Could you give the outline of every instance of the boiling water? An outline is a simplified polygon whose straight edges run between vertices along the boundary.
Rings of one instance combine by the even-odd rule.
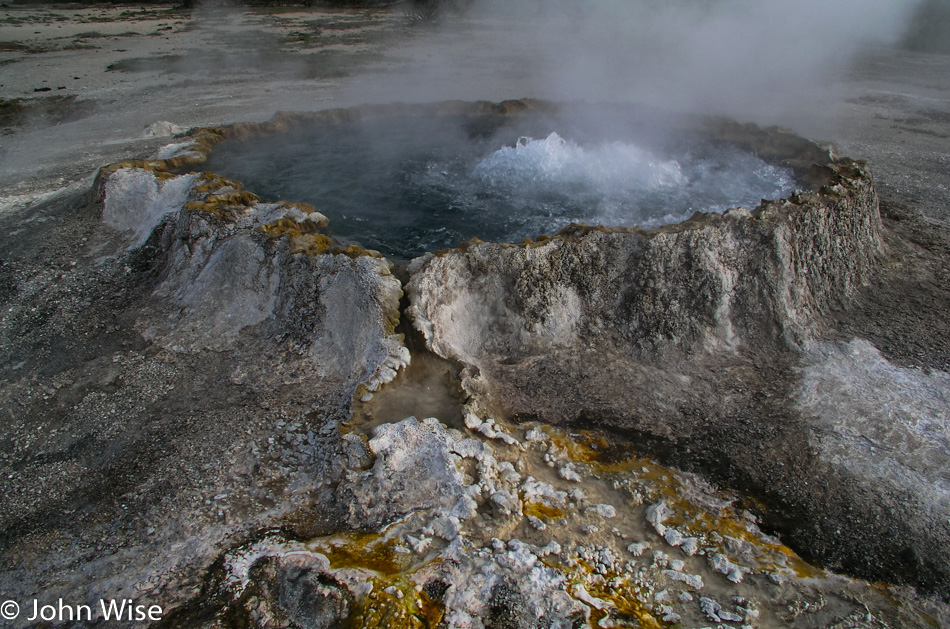
[[[767,163],[736,147],[707,141],[643,145],[638,141],[576,138],[539,126],[526,136],[518,129],[499,128],[489,133],[474,133],[448,119],[406,120],[314,127],[303,132],[229,141],[215,149],[207,168],[240,181],[264,199],[310,202],[330,219],[330,235],[343,242],[378,250],[391,259],[403,261],[477,237],[489,241],[520,242],[522,238],[554,233],[572,222],[652,227],[684,220],[697,210],[719,212],[736,206],[753,207],[763,198],[781,198],[795,189],[791,171]]]

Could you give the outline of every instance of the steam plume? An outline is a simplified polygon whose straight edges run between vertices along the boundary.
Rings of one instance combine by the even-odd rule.
[[[871,46],[892,45],[903,35],[918,3],[903,0],[672,0],[476,0],[464,18],[447,18],[440,30],[422,35],[408,52],[409,63],[389,81],[358,84],[359,100],[430,100],[442,98],[496,98],[538,96],[566,100],[618,100],[658,104],[671,109],[733,114],[756,118],[793,115],[804,108],[818,106],[831,82],[846,72],[855,57]]]

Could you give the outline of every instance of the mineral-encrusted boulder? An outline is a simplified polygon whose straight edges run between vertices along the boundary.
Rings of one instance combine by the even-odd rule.
[[[454,441],[437,419],[418,420],[412,417],[396,424],[385,424],[378,427],[368,445],[375,456],[375,463],[369,471],[354,476],[344,490],[347,495],[341,502],[348,504],[351,514],[351,522],[358,528],[369,526],[376,528],[415,511],[428,510],[458,519],[459,515],[467,515],[470,510],[464,507],[465,483],[456,463],[462,458],[453,452]]]
[[[883,248],[876,196],[867,170],[860,164],[844,162],[838,168],[837,181],[822,194],[798,193],[789,200],[765,203],[752,213],[741,208],[718,214],[698,214],[685,223],[652,231],[571,226],[552,239],[524,246],[481,243],[416,262],[410,288],[414,322],[437,353],[471,364],[528,357],[553,349],[604,341],[630,349],[634,358],[650,361],[666,355],[706,355],[733,354],[761,346],[794,345],[816,333],[822,313],[842,304],[868,279]]]
[[[315,561],[313,557],[303,554],[288,554],[283,556],[267,557],[255,563],[247,577],[253,580],[254,586],[244,593],[232,607],[230,615],[236,623],[242,621],[254,626],[273,626],[304,627],[316,629],[330,629],[341,626],[353,611],[353,597],[349,590],[326,572],[326,562]]]
[[[388,261],[376,257],[302,253],[282,242],[326,226],[326,218],[315,212],[305,213],[288,204],[236,203],[233,183],[222,179],[209,200],[196,201],[199,186],[195,175],[161,179],[148,169],[120,168],[105,180],[103,218],[109,226],[131,232],[134,245],[143,245],[142,232],[152,233],[147,245],[157,279],[150,307],[139,321],[146,339],[177,351],[226,350],[244,346],[243,354],[256,344],[286,343],[296,351],[287,360],[351,387],[390,376],[408,360],[408,353],[393,331],[399,316],[400,283],[391,275]],[[143,210],[138,226],[133,209]]]

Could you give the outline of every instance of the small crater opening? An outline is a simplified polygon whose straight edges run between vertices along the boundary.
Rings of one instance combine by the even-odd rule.
[[[240,181],[266,201],[281,199],[310,203],[330,219],[329,235],[342,244],[374,249],[398,263],[475,238],[499,242],[515,242],[556,232],[572,223],[652,228],[682,221],[697,211],[721,212],[733,207],[755,208],[763,198],[775,199],[787,196],[797,187],[793,169],[758,157],[753,151],[699,130],[672,130],[653,120],[616,118],[608,123],[594,111],[579,116],[578,112],[508,116],[411,115],[370,117],[358,121],[298,124],[291,132],[229,139],[214,149],[205,168]]]

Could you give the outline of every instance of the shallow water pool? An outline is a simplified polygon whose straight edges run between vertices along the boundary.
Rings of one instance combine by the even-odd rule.
[[[624,132],[613,138],[560,120],[515,121],[488,127],[452,117],[427,116],[297,128],[288,133],[229,140],[216,147],[205,167],[241,182],[264,199],[309,202],[330,219],[329,235],[344,243],[378,250],[397,263],[474,238],[491,241],[519,242],[525,238],[554,233],[570,223],[655,227],[684,220],[697,210],[719,212],[735,206],[755,207],[761,199],[785,197],[796,188],[792,170],[765,162],[741,148],[704,139],[668,137],[654,132],[638,138]]]

